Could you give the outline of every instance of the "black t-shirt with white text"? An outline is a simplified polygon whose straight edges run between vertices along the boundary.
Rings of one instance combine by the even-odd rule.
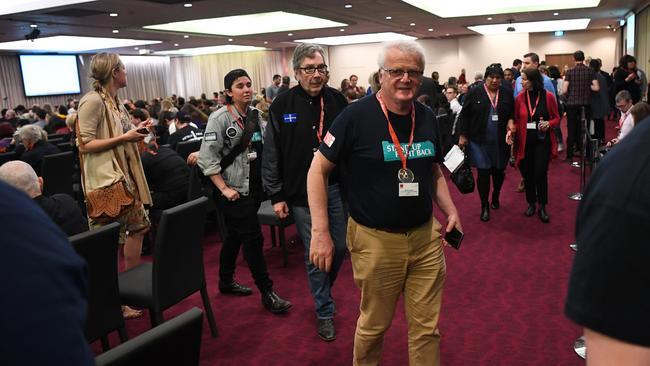
[[[398,173],[402,164],[389,133],[387,120],[375,95],[362,99],[350,105],[337,117],[320,147],[320,152],[330,161],[341,167],[341,185],[353,219],[364,226],[375,228],[394,229],[412,228],[424,224],[431,218],[434,189],[433,172],[434,164],[442,162],[438,125],[432,111],[419,102],[415,103],[416,118],[413,144],[408,154],[407,167],[413,171],[419,190],[417,197],[398,197],[399,186]],[[404,116],[395,114],[389,111],[389,118],[403,149],[408,145],[412,122],[410,113]]]

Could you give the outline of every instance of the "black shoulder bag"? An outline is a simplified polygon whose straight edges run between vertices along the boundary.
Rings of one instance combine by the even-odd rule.
[[[235,158],[245,150],[248,146],[252,138],[255,129],[259,123],[259,110],[250,107],[245,118],[245,124],[242,139],[241,137],[240,143],[236,146],[220,161],[221,171],[225,171],[225,169],[233,163]]]
[[[456,172],[451,174],[450,177],[452,181],[458,188],[461,193],[466,194],[474,192],[475,183],[471,168],[471,166],[468,155],[469,154],[465,153],[465,158],[463,164]]]

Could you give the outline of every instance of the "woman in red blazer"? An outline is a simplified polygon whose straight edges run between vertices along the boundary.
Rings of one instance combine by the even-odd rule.
[[[545,91],[541,74],[537,69],[522,70],[522,84],[524,91],[515,98],[515,125],[516,129],[514,133],[509,131],[506,137],[507,142],[511,144],[515,140],[516,163],[525,179],[526,199],[529,206],[524,215],[529,216],[535,215],[536,204],[539,203],[538,215],[542,222],[549,223],[549,216],[546,210],[546,206],[548,199],[548,167],[551,157],[557,157],[557,144],[554,133],[549,133],[550,129],[559,125],[560,119],[557,103],[553,94]]]

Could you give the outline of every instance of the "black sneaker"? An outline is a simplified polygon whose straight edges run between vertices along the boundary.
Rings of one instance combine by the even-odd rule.
[[[229,294],[237,296],[248,296],[252,294],[251,288],[242,285],[233,280],[229,283],[219,282],[219,291],[223,294]]]
[[[333,341],[336,339],[336,335],[335,328],[333,323],[333,319],[318,319],[318,334],[321,339],[327,342]]]

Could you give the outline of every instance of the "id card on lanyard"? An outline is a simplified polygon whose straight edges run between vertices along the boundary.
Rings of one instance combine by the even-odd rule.
[[[533,121],[533,116],[534,116],[540,101],[540,95],[538,95],[534,107],[532,107],[529,92],[527,89],[526,94],[528,110],[529,117],[528,118],[527,129],[537,129],[537,125],[535,121]]]

